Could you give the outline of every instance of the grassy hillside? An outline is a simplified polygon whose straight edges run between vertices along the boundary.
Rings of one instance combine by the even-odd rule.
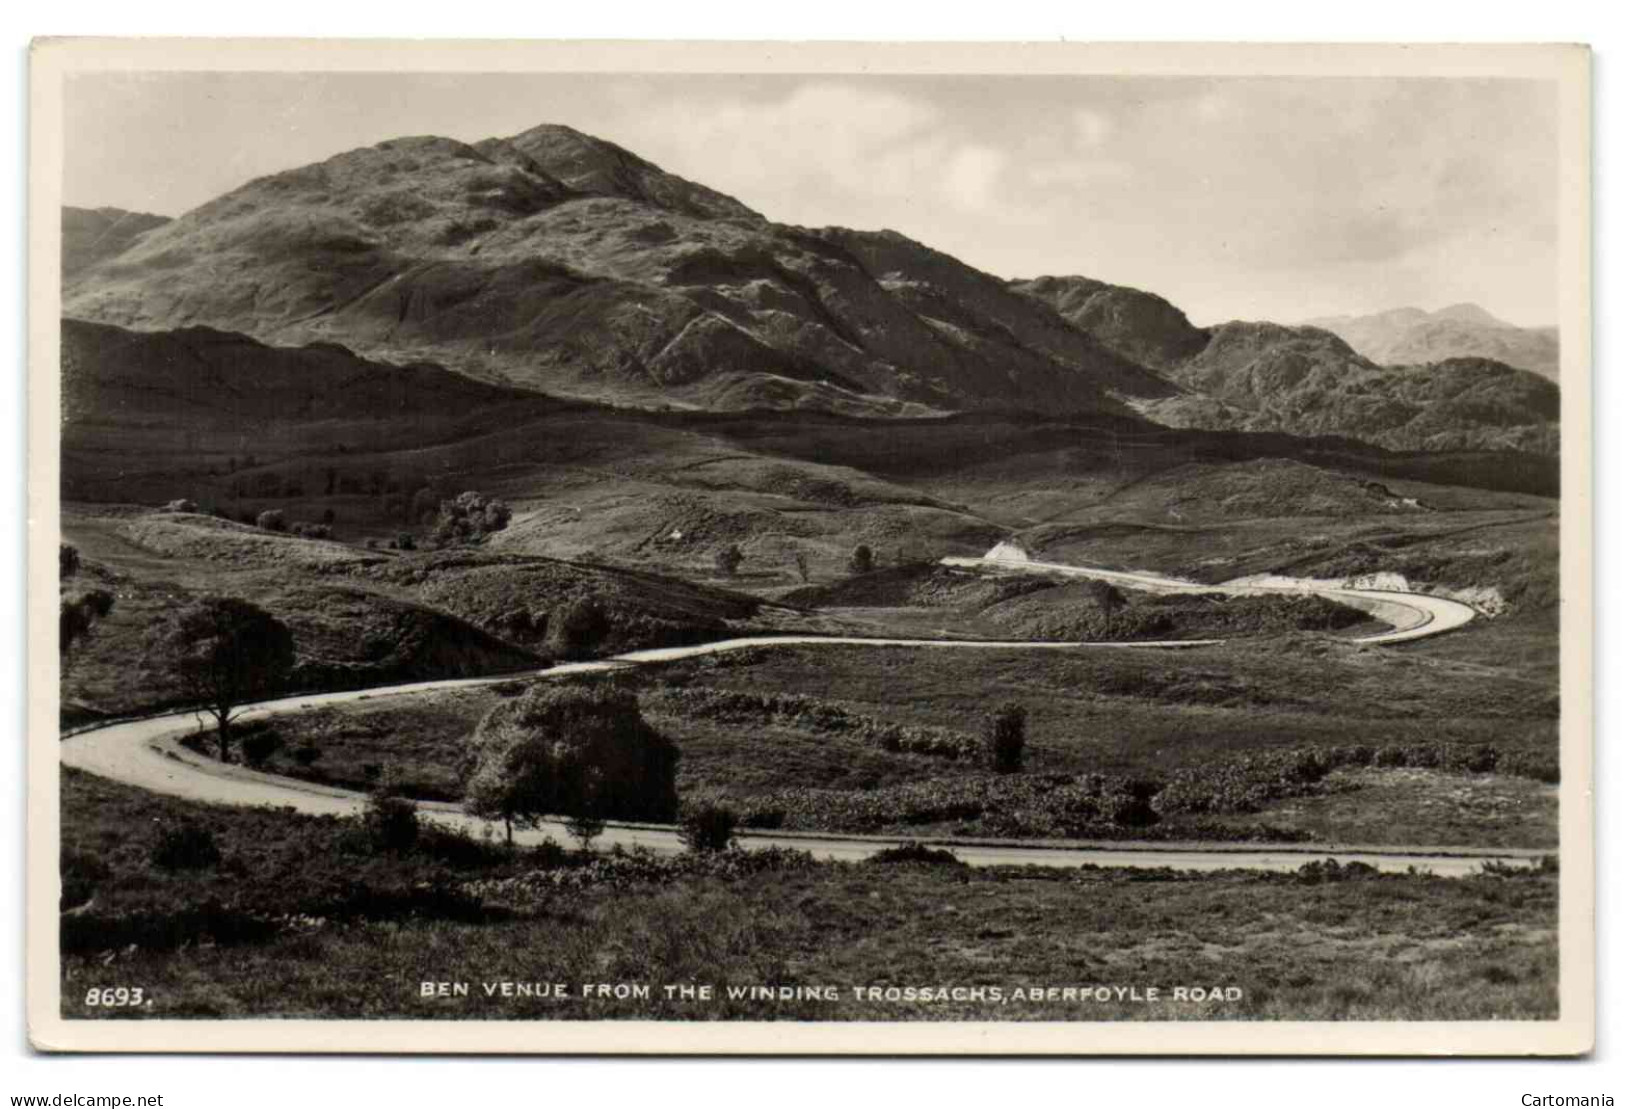
[[[242,813],[162,799],[69,772],[63,782],[64,852],[76,913],[63,915],[63,1015],[91,1019],[302,1017],[475,1019],[1012,1020],[1136,1019],[1544,1019],[1556,1014],[1556,876],[1540,872],[1446,880],[1419,875],[1376,876],[1316,864],[1286,875],[964,867],[926,863],[815,864],[793,853],[716,860],[510,855],[429,835],[405,852],[378,851],[357,823],[272,812]],[[150,863],[159,834],[184,824],[208,829],[221,857],[216,866],[166,871]],[[581,997],[579,983],[710,983],[714,1001],[620,1001]],[[1132,981],[1161,989],[1159,1003],[1016,995],[1016,987]],[[481,997],[478,982],[536,980],[539,962],[573,985],[567,998]],[[119,980],[140,981],[151,1003],[131,1009],[85,1005],[88,988],[105,985],[114,970]],[[727,986],[834,986],[834,1000],[730,999]],[[924,1003],[886,1000],[888,988],[944,983],[985,987],[973,997]],[[475,984],[469,998],[424,1000],[417,989],[427,965],[438,979]],[[1174,987],[1239,987],[1229,1000],[1175,1000]],[[1313,947],[1287,941],[1313,931]]]
[[[64,719],[77,720],[154,708],[181,700],[181,692],[153,654],[151,638],[164,619],[194,598],[217,592],[250,599],[289,625],[298,659],[289,684],[296,689],[352,688],[442,677],[486,675],[541,668],[559,650],[592,655],[726,637],[748,631],[839,629],[839,620],[809,616],[736,593],[643,573],[469,549],[429,552],[375,551],[339,543],[307,540],[202,516],[128,509],[120,513],[69,511],[63,519],[64,539],[77,546],[84,561],[73,586],[106,588],[116,597],[114,610],[72,659],[63,683]],[[559,638],[561,614],[585,604],[587,614],[566,641]]]
[[[145,330],[205,325],[281,344],[333,341],[374,358],[435,361],[471,378],[593,399],[710,408],[813,407],[867,414],[902,414],[1022,404],[1064,411],[1122,410],[1108,390],[1161,395],[1168,385],[997,280],[897,235],[810,231],[769,223],[732,199],[663,171],[612,144],[561,127],[545,127],[472,145],[433,136],[397,139],[248,183],[150,232],[128,249],[71,275],[63,293],[68,316]]]

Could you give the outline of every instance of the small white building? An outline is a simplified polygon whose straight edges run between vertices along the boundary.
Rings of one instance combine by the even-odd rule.
[[[983,559],[987,561],[1011,563],[1026,563],[1031,561],[1030,553],[1020,542],[1014,539],[1010,539],[1000,542],[983,555]]]

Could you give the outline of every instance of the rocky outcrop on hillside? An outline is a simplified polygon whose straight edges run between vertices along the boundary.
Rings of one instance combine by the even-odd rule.
[[[1045,277],[1011,283],[1010,288],[1040,301],[1123,357],[1160,371],[1172,369],[1200,352],[1208,343],[1208,332],[1194,326],[1181,310],[1157,295],[1080,276]]]

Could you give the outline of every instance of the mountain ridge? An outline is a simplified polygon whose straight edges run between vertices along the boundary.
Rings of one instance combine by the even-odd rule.
[[[913,417],[982,410],[1141,415],[1178,427],[1352,437],[1394,448],[1555,450],[1555,395],[1480,357],[1408,378],[1379,366],[1330,329],[1237,321],[1201,329],[1160,295],[1079,276],[1006,281],[898,233],[779,225],[723,193],[672,174],[625,149],[562,125],[544,124],[513,136],[470,143],[434,136],[401,137],[256,179],[170,221],[145,227],[118,250],[63,275],[65,316],[150,333],[208,327],[281,347],[337,342],[361,358],[399,364],[434,363],[486,384],[612,404],[721,410],[810,408],[863,417]],[[1475,320],[1471,306],[1452,306],[1447,321]],[[1420,381],[1431,374],[1449,382],[1446,396]]]

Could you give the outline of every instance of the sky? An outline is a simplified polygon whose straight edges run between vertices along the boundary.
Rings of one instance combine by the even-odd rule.
[[[66,94],[64,203],[178,215],[251,179],[397,136],[435,134],[470,141],[557,122],[609,139],[674,172],[736,197],[773,220],[790,224],[896,230],[1003,278],[1075,273],[1157,292],[1203,325],[1234,319],[1293,320],[1474,301],[1508,322],[1535,327],[1555,323],[1557,291],[1557,115],[1555,89],[1548,83],[1512,79],[692,75],[135,73],[72,76]]]

